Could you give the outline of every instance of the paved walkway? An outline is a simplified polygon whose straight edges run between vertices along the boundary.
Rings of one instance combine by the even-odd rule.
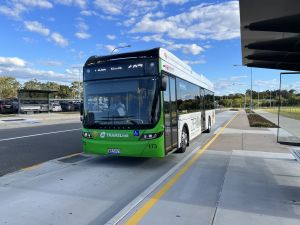
[[[298,120],[290,118],[284,116],[280,116],[279,119],[279,127],[280,125],[279,134],[279,141],[286,142],[293,142],[300,143],[300,120]],[[267,112],[263,110],[255,110],[255,112],[270,121],[278,125],[278,115],[273,113]]]
[[[250,128],[245,112],[241,111],[233,121],[209,147],[203,154],[180,178],[164,195],[157,199],[150,198],[150,201],[157,201],[154,205],[141,219],[138,224],[147,225],[154,224],[175,225],[246,225],[266,224],[279,225],[287,224],[292,225],[300,224],[300,166],[289,152],[287,147],[276,143],[276,137],[273,129]],[[127,215],[119,224],[125,224],[136,211],[144,208],[137,208]]]
[[[246,113],[242,110],[237,117],[223,132],[213,144],[208,148],[219,151],[244,150],[256,151],[271,152],[282,152],[287,153],[287,147],[283,145],[278,144],[276,135],[277,133],[277,128],[260,128],[250,127]]]

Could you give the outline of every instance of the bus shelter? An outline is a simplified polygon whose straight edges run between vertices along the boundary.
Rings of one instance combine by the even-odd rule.
[[[294,72],[282,72],[280,76],[279,99],[277,99],[278,111],[278,115],[269,113],[265,113],[270,121],[276,121],[278,126],[277,139],[279,143],[298,145],[300,144],[300,76],[298,71],[300,71],[300,26],[300,16],[299,12],[300,0],[239,0],[240,12],[241,38],[242,56],[243,66],[292,71]]]
[[[33,90],[22,89],[18,90],[18,106],[19,104],[18,111],[20,113],[30,113],[49,112],[50,110],[50,99],[52,96],[56,91],[52,90]]]

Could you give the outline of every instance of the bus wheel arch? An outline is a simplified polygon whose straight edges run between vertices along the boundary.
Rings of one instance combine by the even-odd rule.
[[[183,153],[185,152],[187,147],[189,144],[189,132],[187,124],[183,124],[185,125],[183,126],[180,138],[180,143],[181,145],[180,148],[175,152],[179,153]]]
[[[207,126],[206,133],[210,133],[211,131],[211,125],[212,127],[211,118],[209,115],[208,120]]]
[[[188,126],[187,124],[184,124],[183,128],[185,128],[187,133],[187,146],[189,146],[189,142],[190,138]]]

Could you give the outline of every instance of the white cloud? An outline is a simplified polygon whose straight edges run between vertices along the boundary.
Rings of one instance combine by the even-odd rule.
[[[62,73],[51,71],[53,70],[39,70],[28,66],[25,60],[15,57],[0,57],[0,76],[3,75],[16,77],[18,79],[30,79],[34,78],[40,80],[53,81],[60,82],[58,81],[65,82],[71,82],[78,79],[78,71],[77,74],[73,71],[70,72],[66,71]],[[49,64],[58,65],[62,63],[55,61],[48,61]]]
[[[249,77],[246,75],[241,75],[239,76],[231,76],[229,79],[232,81],[237,81],[241,79]]]
[[[82,10],[80,13],[81,15],[86,16],[94,16],[98,15],[95,11],[91,10]]]
[[[12,18],[17,19],[21,19],[22,13],[29,11],[35,8],[48,9],[52,8],[54,6],[53,5],[50,1],[44,0],[14,0],[12,1],[8,1],[1,3],[0,9],[0,13]]]
[[[55,67],[61,66],[64,64],[62,62],[53,60],[48,60],[46,61],[42,61],[41,63],[46,66]]]
[[[47,28],[46,28],[40,23],[36,21],[25,21],[24,24],[26,29],[32,32],[35,32],[45,36],[48,36],[50,32],[51,31]]]
[[[82,39],[88,39],[92,36],[91,35],[85,32],[76,32],[75,35],[77,38]]]
[[[95,0],[94,3],[98,8],[102,9],[104,13],[116,15],[121,14],[122,5],[119,3],[118,2],[120,1],[104,0]]]
[[[77,24],[77,28],[82,31],[87,31],[89,29],[88,25],[83,21],[81,21]]]
[[[142,32],[153,33],[165,33],[170,37],[176,39],[202,39],[225,40],[236,38],[240,36],[239,13],[239,5],[238,1],[230,1],[226,2],[213,4],[201,4],[191,8],[186,12],[173,16],[157,20],[153,19],[153,15],[149,13],[143,17],[141,21],[137,23],[131,32],[136,33]]]
[[[81,8],[86,8],[87,4],[88,4],[88,0],[56,0],[55,2],[59,4],[61,4],[69,6],[73,5],[78,6]]]
[[[235,76],[225,77],[214,82],[215,92],[216,94],[221,95],[236,93],[244,93],[247,88],[248,90],[249,84],[242,82],[241,81],[246,78],[248,77],[243,75],[242,75],[240,76]]]
[[[257,86],[261,88],[259,89],[279,89],[279,80],[277,79],[272,79],[270,80],[256,80],[252,83],[254,83],[254,86]]]
[[[162,5],[165,6],[169,4],[177,4],[181,5],[189,1],[190,0],[162,0]]]
[[[200,46],[196,44],[173,44],[166,47],[166,48],[170,50],[180,50],[184,53],[187,54],[198,55],[204,51],[204,49]]]
[[[32,32],[35,32],[40,34],[44,36],[49,36],[48,40],[52,41],[57,45],[61,47],[65,47],[68,46],[69,43],[67,39],[65,38],[60,34],[56,32],[52,32],[47,28],[45,27],[40,23],[36,21],[25,21],[24,24],[26,29]],[[85,34],[78,34],[81,35],[83,38]],[[27,40],[25,39],[24,39],[25,41]]]
[[[26,8],[21,4],[14,4],[16,5],[9,6],[1,5],[0,8],[0,13],[6,15],[6,16],[14,18],[19,19],[21,15],[25,10],[26,12]]]
[[[165,16],[164,12],[160,11],[155,13],[154,12],[153,17],[160,18],[164,17]]]
[[[80,39],[88,39],[92,36],[87,32],[89,30],[89,26],[83,21],[81,19],[77,25],[78,32],[75,33],[75,36]]]
[[[293,89],[297,91],[295,92],[299,94],[300,92],[300,82],[294,82],[294,83],[287,85],[289,86],[285,89],[289,90]],[[281,88],[283,89],[286,87]]]
[[[104,49],[109,53],[110,53],[113,51],[113,49],[115,54],[116,53],[118,52],[118,49],[114,50],[115,49],[117,47],[113,45],[104,45]]]
[[[68,44],[69,44],[67,39],[66,39],[60,34],[56,32],[52,33],[50,37],[51,37],[51,40],[59,46],[64,47],[68,46]]]
[[[155,10],[159,4],[159,1],[153,0],[152,1],[146,0],[133,1],[123,0],[94,0],[94,5],[106,14],[113,15],[118,15],[122,14],[126,15],[130,17],[135,17],[148,12],[151,11]]]
[[[37,7],[47,9],[49,9],[53,7],[52,3],[46,0],[18,0],[17,2],[21,3],[29,7]]]
[[[37,41],[29,37],[24,37],[22,38],[24,42],[31,44],[37,43],[35,42]]]
[[[152,17],[152,14],[150,13],[148,14],[146,14],[141,21],[136,24],[135,27],[131,30],[133,33],[144,32],[159,33],[163,33],[167,32],[176,28],[176,26],[173,22],[163,19],[165,20],[159,20],[153,21],[151,17]]]
[[[115,40],[116,38],[116,36],[114,35],[106,35],[107,39],[111,40]]]
[[[154,41],[157,42],[161,43],[165,45],[171,45],[175,42],[168,40],[167,40],[161,37],[163,36],[159,34],[155,34],[153,35],[145,36],[141,37],[137,37],[137,39],[140,39],[146,42]]]
[[[184,62],[190,65],[191,65],[205,64],[207,62],[203,59],[198,59],[200,60],[184,60]]]
[[[77,79],[78,79],[78,74],[71,74],[66,72],[64,73],[58,73],[51,70],[40,70],[33,68],[28,67],[24,68],[13,67],[5,68],[1,68],[1,72],[0,75],[6,75],[15,77],[19,79],[30,79],[34,78],[40,80],[54,81],[71,82]]]
[[[6,66],[10,67],[13,66],[20,67],[24,67],[26,65],[26,61],[17,57],[0,57],[0,66]]]
[[[124,26],[128,27],[135,23],[136,21],[134,17],[132,17],[129,19],[124,21],[123,24]]]

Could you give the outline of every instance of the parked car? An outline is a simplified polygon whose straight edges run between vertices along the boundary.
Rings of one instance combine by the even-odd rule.
[[[62,110],[62,108],[60,104],[58,103],[52,103],[50,106],[50,110],[54,112],[61,112]]]
[[[72,102],[73,106],[74,104],[74,109],[75,111],[79,111],[80,109],[80,102]]]
[[[60,103],[62,111],[66,112],[69,111],[75,111],[75,107],[74,104],[73,104],[69,102],[62,102]]]
[[[0,113],[4,114],[5,113],[17,113],[18,111],[18,102],[17,102],[10,100],[0,100]]]

